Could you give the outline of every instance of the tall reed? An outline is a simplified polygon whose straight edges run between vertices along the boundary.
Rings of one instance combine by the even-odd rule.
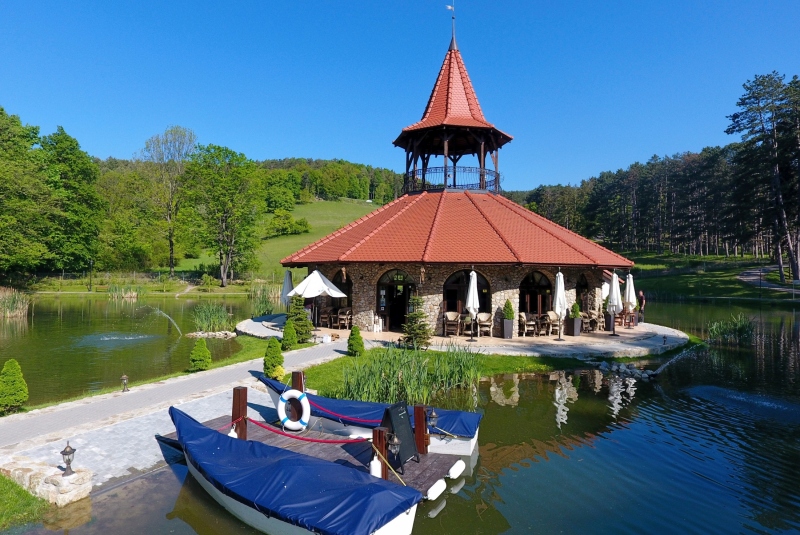
[[[120,299],[135,300],[145,294],[145,288],[139,285],[136,286],[123,284],[110,284],[107,292],[110,299],[116,300]]]
[[[205,332],[213,332],[231,330],[233,324],[232,319],[223,305],[215,303],[199,303],[193,311],[193,319],[197,330]]]
[[[281,289],[275,285],[253,284],[248,291],[248,297],[252,302],[253,311],[253,316],[259,316],[272,314],[275,308],[275,304],[279,302]]]
[[[707,329],[709,342],[717,344],[736,345],[742,346],[751,344],[753,340],[755,331],[755,321],[741,312],[737,315],[731,315],[730,319],[709,322]]]
[[[12,288],[0,287],[0,316],[7,318],[26,317],[30,303],[30,299],[27,295]]]

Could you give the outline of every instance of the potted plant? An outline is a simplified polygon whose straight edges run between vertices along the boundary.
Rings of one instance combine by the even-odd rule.
[[[515,316],[513,307],[509,299],[507,299],[504,304],[503,309],[503,333],[505,339],[511,339],[514,328],[514,318]]]
[[[582,328],[582,322],[579,305],[576,301],[572,306],[570,310],[568,319],[565,322],[565,334],[572,336],[579,336]]]

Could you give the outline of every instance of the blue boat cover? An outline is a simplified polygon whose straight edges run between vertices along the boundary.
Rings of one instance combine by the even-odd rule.
[[[310,402],[312,415],[354,426],[372,428],[379,426],[385,410],[390,404],[361,401],[333,399],[307,393]],[[463,411],[435,408],[438,416],[437,427],[451,434],[459,437],[472,438],[476,435],[483,414]],[[282,393],[291,388],[279,381],[268,378],[262,374],[258,379],[275,392]],[[429,426],[429,433],[434,434],[444,434],[435,428]],[[409,407],[408,411],[413,427],[413,408]]]
[[[264,514],[318,533],[329,535],[360,535],[372,533],[423,499],[419,491],[380,479],[353,468],[253,441],[235,439],[205,426],[174,407],[170,407],[169,412],[177,431],[178,440],[183,447],[189,461],[208,481],[224,494]]]

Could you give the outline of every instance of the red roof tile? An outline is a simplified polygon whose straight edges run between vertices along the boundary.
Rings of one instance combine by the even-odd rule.
[[[533,264],[561,266],[631,267],[633,262],[528,210],[499,195],[458,190],[449,190],[404,196],[280,261],[285,266],[332,263],[363,262],[462,263],[479,264]]]

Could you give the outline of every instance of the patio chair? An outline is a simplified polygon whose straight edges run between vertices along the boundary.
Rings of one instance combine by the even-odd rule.
[[[550,321],[550,317],[546,314],[542,314],[538,319],[539,327],[539,333],[540,335],[544,334],[549,336],[551,333],[551,328],[552,326]]]
[[[458,312],[450,311],[452,312],[445,312],[444,317],[444,336],[448,336],[452,334],[458,336],[460,332],[460,316]]]
[[[589,314],[585,312],[581,312],[580,317],[582,322],[581,327],[582,332],[590,332],[590,330],[593,330],[592,325],[592,320]]]
[[[329,328],[331,327],[331,323],[333,312],[333,307],[327,307],[320,310],[319,321],[319,325]]]
[[[523,337],[530,333],[532,333],[534,336],[538,335],[538,322],[536,319],[535,315],[527,314],[521,311],[518,315],[519,320],[520,332]]]
[[[491,313],[482,312],[477,314],[478,335],[480,336],[483,333],[488,333],[491,338],[492,334],[492,322]]]
[[[549,335],[554,333],[560,336],[561,332],[560,330],[561,328],[558,317],[554,311],[548,311],[547,314],[550,326],[549,331]]]
[[[337,326],[340,330],[342,328],[349,329],[352,323],[352,310],[350,307],[346,307],[339,310],[338,315],[338,319]]]
[[[461,332],[464,336],[468,335],[471,337],[475,335],[477,331],[475,323],[469,314],[462,315],[460,320],[462,325],[461,328]]]

